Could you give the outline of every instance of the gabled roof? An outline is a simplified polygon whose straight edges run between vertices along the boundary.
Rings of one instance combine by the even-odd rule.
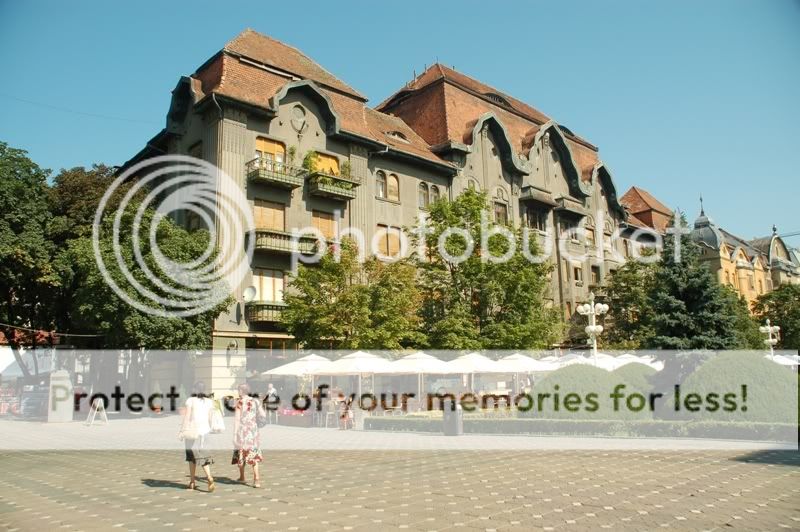
[[[299,50],[282,42],[248,28],[224,46],[223,51],[244,57],[274,68],[293,74],[302,79],[312,80],[323,86],[331,88],[367,102],[367,98],[326,70]]]
[[[492,115],[504,126],[514,153],[527,155],[540,130],[545,124],[554,123],[549,117],[531,106],[509,95],[473,78],[438,63],[432,66],[376,107],[379,111],[399,116],[437,151],[451,147],[463,147],[471,144],[474,125],[484,116]],[[590,181],[594,166],[598,163],[597,148],[562,125],[556,126],[570,146],[575,164],[583,181]]]
[[[392,151],[426,160],[442,167],[452,167],[451,163],[445,161],[431,151],[430,145],[400,118],[381,113],[366,106],[364,97],[334,77],[296,49],[278,41],[248,29],[227,44],[224,49],[199,68],[192,78],[197,81],[192,85],[206,99],[214,94],[241,102],[271,113],[275,104],[273,98],[278,97],[289,87],[301,86],[322,95],[330,103],[331,109],[339,119],[341,131],[384,146],[388,145]],[[394,131],[400,134],[396,136],[386,135]]]
[[[633,186],[623,195],[620,201],[629,211],[630,213],[635,214],[652,210],[668,216],[672,216],[672,210],[657,199],[647,191],[638,187]]]
[[[512,110],[539,124],[543,124],[551,120],[546,115],[529,105],[480,81],[439,63],[436,63],[376,107],[380,109],[389,103],[399,95],[419,90],[431,84],[441,80],[446,80],[478,96],[482,97],[500,107]]]

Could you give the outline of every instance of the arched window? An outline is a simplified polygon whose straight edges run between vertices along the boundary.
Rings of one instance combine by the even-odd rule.
[[[382,171],[378,171],[376,174],[376,193],[377,197],[383,199],[387,198],[387,181],[386,174]]]
[[[395,174],[390,174],[388,177],[388,183],[387,196],[389,200],[396,201],[400,202],[399,191],[399,177]]]
[[[433,184],[430,188],[430,202],[433,203],[439,201],[440,197],[440,191],[438,186],[434,185]]]
[[[468,182],[468,187],[470,190],[477,191],[481,191],[480,186],[477,181],[473,178],[470,178]]]
[[[429,191],[428,185],[425,183],[420,183],[418,189],[418,206],[423,209],[427,209],[430,202]]]

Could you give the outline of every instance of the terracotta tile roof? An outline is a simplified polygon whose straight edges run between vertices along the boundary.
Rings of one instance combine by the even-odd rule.
[[[364,101],[368,100],[354,89],[337,78],[297,49],[279,41],[248,28],[226,44],[223,50],[231,53],[240,55],[264,64],[293,74],[300,78],[312,80],[319,84],[345,93]]]
[[[396,150],[444,165],[450,165],[432,152],[427,142],[415,132],[400,118],[384,114],[367,107],[363,100],[320,84],[320,89],[329,97],[335,111],[340,118],[340,126],[342,130],[370,140],[389,145]],[[244,102],[257,107],[268,108],[272,97],[286,84],[292,81],[291,77],[261,68],[242,60],[238,57],[222,53],[204,65],[194,74],[193,86],[199,86],[205,95],[216,94]],[[386,135],[390,132],[399,132],[408,142]],[[250,30],[250,35],[258,35]],[[268,38],[273,44],[278,42]]]
[[[407,91],[415,91],[435,82],[444,79],[448,80],[472,92],[485,97],[499,106],[510,108],[536,123],[543,124],[550,120],[547,116],[531,106],[507,94],[444,65],[436,63],[409,83],[402,89],[377,106],[379,108],[393,99],[395,95]]]
[[[516,152],[527,155],[541,126],[550,121],[549,117],[527,104],[488,85],[440,64],[435,64],[376,107],[377,110],[399,116],[432,146],[450,143],[470,144],[473,129],[479,118],[486,113],[493,113],[504,124]],[[599,161],[595,147],[565,128],[560,128],[570,146],[583,179],[587,181],[591,178],[592,169]]]
[[[672,210],[654,197],[654,196],[645,190],[635,186],[629,189],[619,200],[632,214],[640,213],[644,211],[652,210],[665,215],[672,216]]]

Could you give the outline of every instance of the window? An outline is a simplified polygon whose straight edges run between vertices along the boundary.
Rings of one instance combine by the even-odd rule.
[[[253,273],[253,279],[257,294],[256,299],[261,301],[282,302],[284,298],[285,275],[283,271],[279,270],[264,269],[256,268]]]
[[[508,225],[508,207],[505,203],[495,202],[494,205],[494,216],[496,224],[504,225]]]
[[[261,161],[262,166],[268,170],[281,172],[283,169],[283,164],[285,160],[285,148],[284,144],[279,142],[262,137],[257,137],[256,143],[255,157]]]
[[[629,240],[625,239],[623,242],[624,254],[627,259],[631,256],[631,245]]]
[[[595,233],[594,228],[591,228],[587,227],[586,229],[585,227],[586,240],[586,244],[590,246],[594,246],[595,244]]]
[[[758,283],[758,288],[759,294],[763,294],[764,292],[763,288],[763,284],[762,280],[759,280]]]
[[[750,290],[755,290],[755,284],[753,275],[749,275],[748,277],[749,285]]]
[[[317,152],[316,170],[331,175],[339,175],[340,171],[338,158],[332,155]]]
[[[254,203],[254,214],[256,229],[268,229],[281,231],[285,231],[285,205],[278,203],[264,200],[256,199]]]
[[[497,188],[495,194],[496,200],[494,204],[494,208],[495,222],[504,225],[508,225],[509,218],[509,214],[507,200],[507,194],[503,188]]]
[[[573,218],[565,217],[559,218],[559,226],[560,238],[564,239],[569,238],[576,241],[577,236],[575,232],[578,226],[577,220]]]
[[[600,269],[599,266],[592,266],[591,269],[591,281],[593,285],[599,285],[601,281]]]
[[[571,302],[566,302],[565,307],[565,314],[566,320],[570,320],[572,316],[572,307]]]
[[[377,189],[376,193],[377,197],[383,199],[387,198],[387,181],[385,173],[379,170],[376,175],[376,183]]]
[[[726,284],[731,284],[730,277],[730,273],[726,271],[725,274],[725,280]]]
[[[336,231],[334,215],[331,213],[313,210],[312,213],[312,220],[313,226],[321,232],[326,239],[334,239],[336,235]]]
[[[529,227],[537,230],[542,232],[546,232],[547,222],[547,212],[543,210],[532,207],[527,207],[527,223]]]
[[[429,191],[428,187],[426,183],[420,183],[418,187],[418,204],[419,208],[423,209],[427,209],[430,202]]]
[[[433,185],[430,188],[430,202],[433,203],[438,202],[441,196],[439,186]]]
[[[400,229],[396,227],[392,227],[385,225],[379,224],[376,231],[380,236],[377,252],[385,257],[395,257],[399,256],[400,250]]]
[[[399,191],[399,177],[395,174],[389,174],[388,181],[387,196],[389,200],[400,202]]]
[[[580,286],[583,282],[582,269],[582,267],[578,266],[574,266],[573,269],[573,276],[576,284]]]
[[[470,178],[468,182],[468,188],[471,190],[475,191],[479,191],[481,190],[480,186],[476,180],[472,178]]]

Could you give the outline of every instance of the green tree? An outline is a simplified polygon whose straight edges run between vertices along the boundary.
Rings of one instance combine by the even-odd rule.
[[[430,346],[439,349],[513,349],[546,347],[560,336],[561,326],[556,312],[543,304],[551,265],[533,263],[523,255],[523,232],[511,232],[515,247],[508,260],[496,261],[480,253],[482,231],[490,232],[500,227],[492,221],[485,193],[468,190],[452,201],[442,200],[432,204],[424,227],[417,227],[413,241],[418,246],[423,243],[427,252],[426,260],[418,260],[423,296],[422,315]],[[496,234],[488,238],[487,253],[494,257],[503,257],[509,249],[509,241],[501,235]],[[463,261],[445,259],[438,254],[439,239],[450,257],[465,257]],[[527,235],[529,252],[535,255],[537,250],[535,236]]]
[[[739,349],[762,349],[764,346],[763,341],[763,337],[759,331],[759,324],[751,313],[748,307],[747,301],[729,286],[723,285],[721,286],[727,306],[726,312],[732,314],[734,317],[735,328],[734,326],[735,336],[734,348]]]
[[[609,311],[606,319],[607,331],[604,338],[613,349],[638,349],[647,344],[653,332],[648,320],[650,313],[650,296],[654,288],[657,269],[657,265],[652,263],[645,263],[634,260],[629,260],[612,274],[602,294],[602,300],[609,305]]]
[[[82,237],[70,241],[63,257],[72,264],[69,274],[78,279],[66,278],[65,282],[77,286],[72,299],[72,316],[76,327],[103,335],[101,346],[117,349],[130,349],[132,357],[127,372],[128,379],[134,383],[144,379],[153,350],[202,350],[210,347],[213,320],[233,301],[230,297],[205,312],[186,317],[171,316],[168,312],[178,310],[143,298],[117,265],[111,231],[114,213],[110,213],[103,221],[100,240],[100,250],[109,275],[128,297],[163,313],[159,315],[141,311],[127,302],[111,288],[97,265],[91,237]],[[142,221],[139,249],[144,262],[159,280],[172,287],[180,286],[171,274],[159,268],[147,234],[152,224],[157,224],[155,237],[158,248],[168,259],[180,263],[187,263],[201,258],[209,245],[210,234],[204,230],[188,232],[168,218],[160,218],[152,209],[146,209]],[[149,289],[163,296],[167,295],[144,271],[135,259],[132,227],[134,214],[138,204],[129,204],[121,220],[119,243],[122,259],[136,280]],[[207,264],[216,259],[215,253],[206,258]],[[215,289],[227,291],[227,287],[220,285]]]
[[[349,239],[341,241],[338,260],[333,248],[315,265],[299,267],[297,275],[291,282],[285,298],[287,307],[283,314],[283,323],[301,344],[308,348],[363,349],[399,349],[412,346],[424,345],[424,338],[419,331],[419,291],[416,285],[416,271],[413,265],[403,262],[383,263],[374,258],[362,263],[355,243]]]
[[[761,296],[756,300],[753,309],[761,324],[768,318],[772,325],[776,325],[781,328],[778,348],[800,350],[800,285],[782,285],[774,290]],[[765,336],[761,335],[762,347]]]
[[[18,326],[36,329],[51,329],[54,321],[53,292],[61,283],[53,263],[55,247],[48,237],[48,228],[52,219],[46,200],[48,171],[42,169],[28,157],[25,151],[9,147],[6,143],[0,142],[0,248],[0,323],[0,330],[5,336],[24,375],[29,377],[29,369],[22,361],[20,354],[21,345],[26,342],[21,340],[17,329],[8,326]]]
[[[688,235],[682,234],[678,237],[668,236],[665,241],[653,290],[649,298],[649,322],[654,330],[646,347],[670,349],[728,349],[737,347],[736,317],[722,288],[706,267],[701,263],[699,247]],[[675,256],[675,240],[680,240],[680,257]]]

